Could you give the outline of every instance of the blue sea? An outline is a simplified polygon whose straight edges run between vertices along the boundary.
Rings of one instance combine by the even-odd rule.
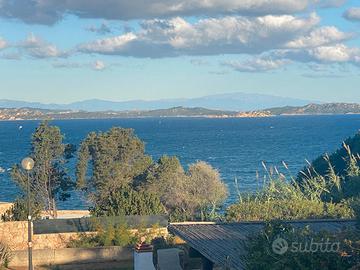
[[[286,170],[282,167],[282,161],[286,162],[294,176],[306,165],[305,159],[311,160],[326,152],[331,152],[340,147],[343,140],[357,133],[360,128],[360,115],[339,115],[337,116],[286,116],[266,118],[213,119],[195,118],[162,118],[94,120],[73,120],[53,121],[52,124],[59,126],[66,137],[65,142],[78,145],[90,131],[105,131],[114,126],[133,128],[138,136],[146,143],[146,151],[155,160],[164,154],[178,156],[184,166],[202,159],[209,163],[220,171],[223,181],[228,185],[230,193],[227,203],[235,202],[237,195],[233,179],[238,178],[240,191],[251,191],[261,187],[264,171],[261,164],[262,160],[269,166],[277,166],[281,172]],[[26,156],[30,149],[30,138],[39,121],[6,121],[0,123],[0,166],[6,170]],[[9,172],[0,173],[0,201],[12,201],[20,192],[9,177]],[[59,209],[86,209],[88,205],[82,194],[75,192],[68,201],[59,203]],[[73,176],[75,160],[69,166],[70,172]],[[260,177],[256,178],[257,172]]]

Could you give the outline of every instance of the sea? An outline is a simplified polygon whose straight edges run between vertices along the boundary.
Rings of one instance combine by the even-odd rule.
[[[252,192],[263,186],[265,173],[262,162],[269,168],[275,168],[282,173],[295,176],[306,164],[306,160],[310,161],[322,154],[332,152],[339,148],[345,139],[356,134],[360,128],[360,115],[331,115],[327,116],[283,116],[263,118],[235,118],[221,119],[199,118],[149,118],[127,119],[87,120],[70,120],[52,121],[52,125],[58,125],[65,136],[65,142],[77,145],[77,147],[90,131],[105,131],[113,127],[134,128],[136,135],[146,143],[146,152],[156,160],[163,155],[173,155],[178,157],[185,168],[190,164],[200,160],[206,161],[219,171],[223,180],[227,185],[230,193],[226,205],[237,201],[239,192]],[[19,194],[19,190],[11,180],[9,175],[11,166],[20,162],[30,151],[30,138],[40,121],[1,121],[0,128],[0,201],[13,201]],[[58,202],[59,209],[85,209],[90,206],[84,195],[74,190],[70,199],[64,202]],[[69,173],[73,178],[76,158],[69,163]],[[283,161],[287,164],[289,171],[284,168]]]

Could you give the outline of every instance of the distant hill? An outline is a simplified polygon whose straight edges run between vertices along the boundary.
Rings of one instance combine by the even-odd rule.
[[[100,100],[96,99],[81,101],[68,104],[47,104],[0,99],[0,108],[32,108],[56,110],[81,110],[90,112],[99,111],[116,111],[139,110],[149,110],[166,109],[176,107],[184,107],[191,108],[198,107],[207,108],[215,110],[248,111],[261,110],[267,108],[287,106],[303,106],[314,101],[268,95],[241,93],[231,93],[229,94],[223,94],[206,96],[197,98],[181,99],[165,99],[149,101],[142,100],[122,101],[117,102],[113,101]]]
[[[193,108],[177,107],[167,109],[147,110],[107,111],[95,112],[64,110],[54,110],[30,108],[0,108],[0,120],[39,120],[50,119],[54,120],[65,119],[100,119],[123,118],[167,117],[196,117],[219,118],[231,118],[254,117],[266,117],[284,115],[309,115],[332,114],[360,114],[360,104],[346,103],[330,103],[328,104],[311,104],[299,107],[291,107],[287,106],[254,111],[242,112],[218,110],[209,109],[198,107]]]
[[[282,107],[272,108],[264,110],[264,111],[268,112],[272,115],[310,115],[333,114],[360,114],[360,104],[354,103],[328,103],[324,104],[309,104],[305,106],[295,107],[288,106]]]
[[[0,108],[0,120],[42,120],[49,119],[53,120],[66,119],[98,119],[121,118],[133,118],[156,117],[207,117],[211,118],[228,117],[234,117],[238,114],[237,112],[229,111],[212,110],[203,108],[194,108],[174,107],[176,108],[143,111],[126,111],[118,112],[112,111],[94,112],[63,110],[52,110],[28,108]]]

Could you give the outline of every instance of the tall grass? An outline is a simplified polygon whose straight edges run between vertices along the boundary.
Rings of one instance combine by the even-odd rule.
[[[229,221],[286,219],[290,220],[297,219],[324,218],[353,218],[354,212],[350,205],[349,198],[343,191],[343,185],[348,185],[350,176],[353,181],[360,183],[360,170],[359,165],[360,157],[351,153],[350,147],[344,144],[344,146],[348,154],[346,175],[337,175],[334,167],[331,163],[329,156],[325,154],[324,158],[328,165],[328,169],[325,175],[318,173],[316,169],[307,160],[308,166],[306,171],[299,172],[303,175],[301,182],[293,176],[286,163],[282,162],[283,168],[286,172],[286,175],[275,166],[268,167],[265,162],[261,162],[264,169],[264,178],[263,187],[253,193],[241,193],[238,180],[236,179],[235,184],[239,199],[238,203],[229,207],[226,212],[226,219]]]

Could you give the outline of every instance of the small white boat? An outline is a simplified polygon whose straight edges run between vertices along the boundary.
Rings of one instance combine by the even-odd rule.
[[[0,167],[0,173],[4,173],[6,170],[4,168]]]

